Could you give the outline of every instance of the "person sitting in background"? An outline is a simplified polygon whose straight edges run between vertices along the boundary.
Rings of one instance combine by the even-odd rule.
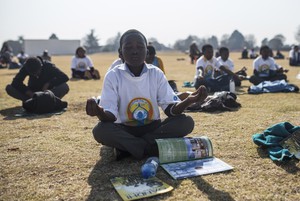
[[[10,63],[12,62],[13,54],[12,49],[7,42],[4,42],[1,49],[0,54],[0,68],[5,68],[9,67]]]
[[[250,52],[250,59],[254,59],[258,57],[258,54],[256,53],[254,48],[252,48]]]
[[[226,47],[222,47],[219,49],[220,55],[217,59],[218,62],[216,66],[217,67],[217,71],[219,71],[219,74],[224,75],[228,75],[232,77],[235,83],[235,86],[241,86],[241,80],[245,79],[246,75],[247,76],[246,72],[246,68],[244,67],[239,71],[235,73],[233,72],[234,70],[234,65],[233,61],[229,58],[229,49]],[[216,71],[215,73],[217,73]]]
[[[26,54],[22,49],[19,54],[17,56],[19,62],[23,67],[23,65],[28,57],[29,57],[28,54]]]
[[[158,155],[158,151],[155,139],[166,138],[176,138],[183,137],[192,132],[194,125],[194,120],[189,116],[182,114],[185,108],[194,103],[203,101],[208,96],[204,86],[198,87],[200,88],[181,102],[169,85],[163,72],[156,67],[145,63],[147,51],[147,41],[145,36],[137,30],[132,29],[125,32],[120,39],[120,52],[124,60],[124,63],[107,72],[105,76],[102,91],[100,105],[92,98],[88,99],[86,105],[86,113],[90,116],[97,116],[100,121],[94,128],[92,132],[96,141],[104,145],[114,148],[116,160],[120,160],[126,156],[132,155],[137,159],[141,159],[145,157]],[[168,117],[164,120],[160,118],[160,113],[159,108],[160,106]]]
[[[194,64],[194,60],[195,61],[202,55],[200,50],[199,50],[197,45],[195,41],[193,41],[190,46],[189,49],[189,55],[191,59],[191,64]]]
[[[90,57],[86,55],[86,49],[83,47],[78,47],[76,50],[75,55],[72,59],[71,64],[72,78],[87,79],[100,79],[100,76],[99,71],[94,68],[93,63]]]
[[[242,52],[242,57],[240,58],[244,59],[248,59],[248,52],[247,47],[244,47],[244,48]]]
[[[215,57],[213,55],[213,47],[209,44],[205,44],[207,45],[203,45],[202,50],[203,55],[197,60],[196,65],[196,69],[194,85],[197,90],[199,86],[204,85],[207,87],[207,81],[208,79],[212,79],[214,75],[214,71],[216,67],[217,63],[217,61]]]
[[[289,65],[292,66],[300,66],[300,57],[299,46],[295,45],[289,53]]]
[[[274,62],[276,61],[271,57],[269,56],[270,54],[270,50],[268,46],[262,46],[260,49],[260,56],[256,58],[253,62],[253,74],[250,78],[249,80],[252,84],[257,85],[262,82],[264,81],[268,81],[283,80],[281,79],[287,80],[287,76],[283,73],[288,71],[286,70],[285,70]]]
[[[39,57],[29,57],[26,61],[23,66],[16,75],[13,79],[12,83],[6,86],[6,90],[7,94],[16,99],[23,101],[23,102],[33,97],[34,92],[44,91],[49,90],[53,92],[56,97],[61,98],[67,94],[69,90],[69,87],[66,82],[69,80],[68,76],[60,70],[53,64],[49,62],[45,61]],[[26,86],[24,83],[24,81],[27,76],[29,76],[28,83]]]
[[[147,64],[151,64],[161,69],[165,75],[165,73],[164,66],[161,58],[157,56],[156,57],[156,52],[155,48],[151,45],[148,45],[147,47],[148,53],[146,57],[146,62]]]
[[[41,57],[43,60],[51,62],[51,56],[49,55],[48,50],[44,50],[43,55],[42,53]]]
[[[156,56],[156,51],[154,47],[155,46],[149,45],[147,46],[148,54],[146,56],[146,60],[144,61],[148,64],[151,64],[157,67],[162,70],[164,74],[166,74],[165,71],[162,59],[160,57]],[[176,94],[178,91],[177,85],[174,80],[168,80],[168,82],[171,87]]]
[[[279,51],[281,50],[277,50],[276,55],[275,54],[274,59],[283,59],[286,57]]]

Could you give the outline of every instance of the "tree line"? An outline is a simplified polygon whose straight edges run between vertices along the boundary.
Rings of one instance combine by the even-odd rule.
[[[208,38],[202,38],[195,35],[190,35],[185,39],[180,39],[175,42],[172,46],[166,46],[155,38],[148,38],[149,43],[150,43],[155,47],[157,51],[176,50],[184,52],[188,50],[191,43],[195,41],[200,49],[204,44],[210,44],[216,49],[223,46],[228,47],[230,51],[241,51],[245,47],[248,49],[257,49],[263,45],[268,45],[271,49],[276,50],[290,50],[291,45],[285,44],[286,39],[284,35],[278,34],[269,40],[268,38],[265,38],[258,44],[254,35],[252,34],[244,35],[237,30],[233,30],[232,34],[225,34],[219,39],[213,35]],[[99,39],[96,35],[94,29],[91,29],[89,33],[82,39],[83,46],[87,49],[88,53],[105,52],[114,52],[118,50],[121,33],[119,32],[114,36],[108,39],[105,45],[99,45]],[[8,41],[15,46],[17,45],[15,43],[22,44],[23,39],[24,40],[23,36],[19,36],[18,41]],[[300,43],[300,24],[295,35],[295,39]],[[59,39],[53,32],[48,39],[52,40]]]
[[[291,45],[285,43],[286,39],[284,35],[278,34],[269,40],[268,38],[265,38],[258,44],[254,35],[252,34],[244,35],[237,30],[233,30],[232,34],[224,34],[220,40],[214,35],[208,38],[201,38],[197,36],[193,35],[189,35],[186,39],[180,39],[175,42],[174,45],[168,47],[161,43],[155,38],[149,38],[148,40],[158,51],[163,50],[173,50],[184,51],[188,50],[191,43],[195,41],[200,48],[205,44],[210,44],[216,49],[223,46],[228,47],[232,51],[241,51],[245,47],[248,49],[257,49],[263,45],[268,45],[271,49],[276,50],[290,50]],[[117,51],[119,44],[119,40],[121,36],[121,33],[117,33],[115,37],[110,38],[107,42],[107,44],[101,47],[101,51],[108,52],[113,51]],[[94,30],[91,30],[91,33],[86,36],[84,40],[84,45],[89,49],[94,47],[94,45],[98,44],[98,38],[94,34]],[[294,38],[300,43],[300,24]]]

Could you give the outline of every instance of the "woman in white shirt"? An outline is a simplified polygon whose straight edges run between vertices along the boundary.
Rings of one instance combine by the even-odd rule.
[[[89,79],[100,79],[100,76],[99,71],[94,68],[93,63],[90,57],[86,55],[86,49],[83,47],[78,47],[76,50],[75,55],[72,59],[71,66],[72,74],[72,78]]]

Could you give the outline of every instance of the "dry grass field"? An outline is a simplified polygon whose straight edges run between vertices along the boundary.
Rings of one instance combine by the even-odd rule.
[[[28,117],[15,117],[14,114],[21,111],[21,103],[8,96],[5,91],[5,87],[12,79],[18,70],[0,69],[0,187],[0,200],[10,201],[21,200],[60,200],[121,200],[108,179],[114,176],[124,176],[140,173],[140,168],[144,161],[140,161],[130,158],[119,161],[114,161],[111,148],[100,145],[92,137],[91,131],[98,119],[90,117],[85,114],[85,102],[87,98],[100,94],[104,77],[106,70],[117,57],[117,53],[102,53],[90,55],[102,76],[101,80],[93,81],[75,80],[69,80],[70,91],[64,98],[69,104],[66,112],[60,115],[43,115]],[[158,169],[157,177],[174,187],[172,192],[150,198],[144,200],[184,200],[188,201],[201,200],[224,201],[241,200],[276,200],[295,201],[300,199],[300,164],[298,160],[292,160],[286,163],[273,163],[265,150],[258,147],[252,142],[252,135],[256,133],[262,133],[265,129],[274,124],[285,121],[300,126],[300,93],[280,93],[253,95],[247,94],[247,89],[251,84],[247,81],[243,81],[242,87],[238,88],[238,101],[242,106],[239,110],[230,112],[222,112],[206,113],[202,112],[188,113],[195,119],[195,128],[189,136],[208,136],[213,143],[215,156],[235,167],[232,171],[202,176],[181,180],[173,180],[162,168]],[[190,65],[188,56],[178,52],[158,52],[159,56],[163,59],[168,80],[176,80],[178,87],[181,91],[192,89],[181,87],[184,81],[192,81],[194,74],[194,65]],[[300,71],[300,67],[288,67],[288,59],[276,61],[290,70],[287,74],[290,83],[300,86],[300,81],[295,78]],[[70,76],[70,68],[71,56],[53,56],[52,61]],[[246,66],[248,75],[252,75],[252,60],[239,60],[240,53],[233,53],[229,56],[234,60],[236,69]],[[178,57],[186,59],[178,61]]]

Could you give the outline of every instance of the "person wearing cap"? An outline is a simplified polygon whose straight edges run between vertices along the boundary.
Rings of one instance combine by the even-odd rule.
[[[44,50],[43,55],[42,53],[41,57],[43,60],[51,62],[51,56],[49,55],[48,50]]]
[[[34,92],[44,91],[49,90],[53,92],[56,97],[61,98],[67,94],[69,90],[69,86],[67,85],[67,81],[69,80],[68,76],[52,63],[45,61],[40,57],[29,57],[26,61],[23,66],[16,75],[13,79],[12,83],[6,86],[6,90],[7,94],[16,99],[23,101],[23,102],[33,97]],[[24,83],[24,81],[27,76],[29,76],[28,83],[26,86]]]

